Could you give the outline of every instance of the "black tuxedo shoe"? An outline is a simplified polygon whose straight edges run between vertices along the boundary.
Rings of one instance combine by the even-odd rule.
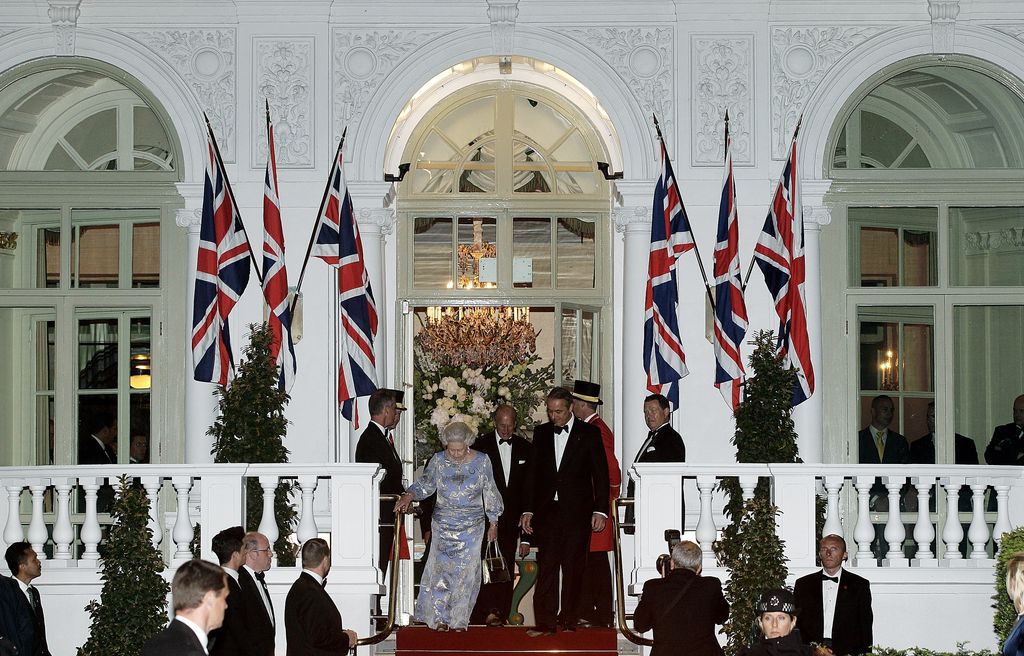
[[[532,629],[528,629],[525,634],[529,637],[552,636],[556,635],[556,631],[553,629],[546,629],[539,627]]]
[[[562,631],[567,632],[576,632],[576,624],[570,623],[565,623],[560,626]]]

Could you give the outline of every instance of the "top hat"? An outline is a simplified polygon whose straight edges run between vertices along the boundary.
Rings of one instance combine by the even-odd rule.
[[[396,409],[404,412],[407,408],[404,404],[404,391],[392,389],[387,390],[390,392],[394,400]]]
[[[798,615],[798,610],[793,593],[784,588],[764,590],[755,604],[755,610],[758,615],[768,612],[783,612],[794,616]]]
[[[597,405],[601,405],[603,401],[599,398],[600,390],[600,385],[592,382],[580,380],[576,380],[573,387],[572,396],[578,399]]]

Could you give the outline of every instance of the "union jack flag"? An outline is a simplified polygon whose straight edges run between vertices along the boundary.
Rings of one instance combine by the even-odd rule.
[[[789,158],[785,165],[755,249],[756,262],[763,273],[768,289],[772,293],[780,323],[778,334],[777,351],[785,364],[797,371],[791,405],[796,406],[814,393],[814,378],[806,320],[804,238],[802,210],[798,187],[796,134],[794,134]]]
[[[279,367],[279,388],[288,391],[294,382],[297,367],[291,330],[292,318],[289,302],[287,269],[285,259],[285,243],[281,219],[280,201],[278,191],[275,148],[273,130],[268,111],[267,126],[269,152],[265,176],[265,190],[263,206],[264,223],[263,270],[263,291],[270,314],[268,321],[272,334],[271,357]]]
[[[680,256],[695,247],[690,225],[663,141],[661,151],[663,169],[655,187],[645,304],[644,345],[644,365],[647,372],[647,387],[651,392],[664,394],[675,409],[679,406],[678,381],[688,374],[678,323],[677,311],[678,303],[677,266]]]
[[[726,115],[725,144],[725,168],[714,258],[715,307],[714,346],[716,362],[715,386],[719,390],[734,413],[741,400],[741,386],[745,376],[740,349],[747,327],[747,316],[742,288],[738,250],[738,220],[736,207],[730,136],[728,130],[728,115]]]
[[[250,273],[251,250],[240,215],[229,190],[227,178],[212,131],[208,129],[208,153],[193,305],[193,325],[191,343],[195,380],[225,385],[234,369],[229,330],[228,316],[247,286]]]
[[[341,360],[339,367],[339,384],[338,401],[343,404],[342,415],[351,422],[355,398],[368,395],[377,389],[374,348],[374,342],[378,327],[378,316],[368,275],[364,263],[363,250],[350,196],[344,179],[342,150],[340,144],[330,173],[322,211],[317,220],[316,237],[313,254],[338,269],[341,329],[339,333]]]

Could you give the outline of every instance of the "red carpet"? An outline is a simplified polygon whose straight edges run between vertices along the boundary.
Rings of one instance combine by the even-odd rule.
[[[443,653],[460,652],[467,655],[482,654],[489,656],[520,656],[531,653],[564,653],[576,656],[615,656],[617,652],[617,634],[615,630],[591,628],[572,632],[560,632],[554,636],[528,637],[526,633],[527,627],[472,627],[466,632],[437,632],[423,626],[402,627],[396,635],[396,656],[435,656]]]

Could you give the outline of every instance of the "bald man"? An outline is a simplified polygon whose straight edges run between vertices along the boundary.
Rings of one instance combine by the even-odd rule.
[[[1013,422],[996,427],[985,453],[986,463],[993,465],[1024,465],[1024,394],[1016,397],[1013,403]]]

